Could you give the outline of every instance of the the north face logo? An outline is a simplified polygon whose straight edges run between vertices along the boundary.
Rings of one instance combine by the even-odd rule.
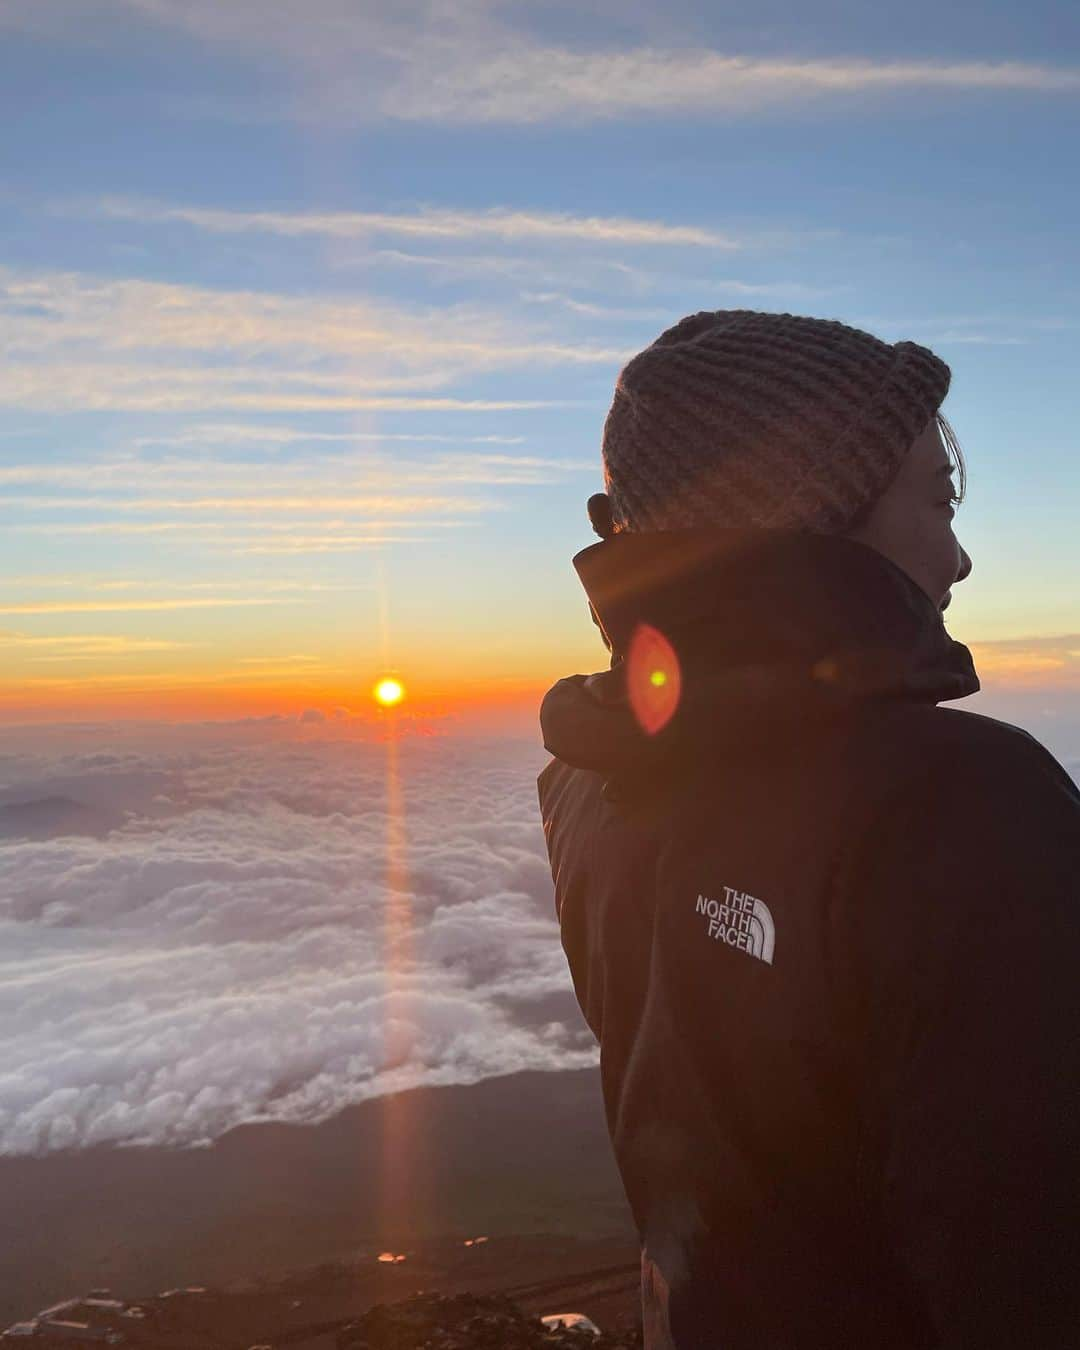
[[[773,960],[775,933],[771,912],[765,902],[747,893],[725,886],[723,903],[699,894],[696,903],[696,913],[706,918],[708,937],[744,951],[757,958],[771,964]]]

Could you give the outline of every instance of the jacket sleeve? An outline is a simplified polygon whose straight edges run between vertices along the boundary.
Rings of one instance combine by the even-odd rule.
[[[868,839],[857,893],[854,952],[865,993],[865,1146],[874,1160],[874,1201],[886,1243],[924,1308],[943,1350],[1062,1350],[1080,1344],[1080,796],[1060,764],[1030,737],[997,758],[940,769],[895,805]]]

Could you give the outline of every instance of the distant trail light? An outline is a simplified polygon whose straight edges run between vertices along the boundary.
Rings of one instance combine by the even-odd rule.
[[[629,700],[637,722],[648,735],[655,735],[669,722],[676,711],[681,697],[681,670],[675,650],[663,633],[646,623],[639,623],[631,638],[626,659],[626,680]]]
[[[373,698],[382,707],[392,707],[401,702],[405,696],[405,689],[403,685],[398,679],[391,677],[384,677],[377,682],[372,691]]]

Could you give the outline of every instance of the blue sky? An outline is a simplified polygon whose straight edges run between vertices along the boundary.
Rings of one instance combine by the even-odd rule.
[[[178,716],[208,687],[262,700],[342,698],[391,665],[421,688],[517,688],[604,663],[568,558],[591,541],[583,501],[600,486],[599,435],[619,364],[686,312],[749,307],[818,315],[933,347],[954,371],[946,410],[966,455],[970,487],[955,528],[975,564],[948,612],[950,632],[973,646],[984,682],[1074,698],[1080,688],[1075,381],[1080,345],[1076,148],[1080,102],[1080,12],[1066,3],[970,5],[726,4],[371,4],[300,0],[0,0],[0,96],[7,135],[0,144],[0,437],[3,708],[40,716],[167,694]]]

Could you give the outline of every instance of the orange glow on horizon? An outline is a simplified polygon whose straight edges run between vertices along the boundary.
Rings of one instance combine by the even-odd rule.
[[[332,673],[298,672],[273,678],[252,677],[232,667],[48,675],[12,673],[0,681],[0,720],[8,724],[98,720],[174,722],[272,718],[290,719],[315,709],[310,730],[318,735],[317,714],[322,713],[329,728],[337,719],[387,721],[384,706],[375,699],[373,685],[363,685],[363,664],[345,662]],[[410,653],[410,681],[397,710],[400,719],[483,715],[487,710],[534,716],[547,689],[570,670],[600,670],[608,663],[585,643],[579,651],[550,650],[529,663],[523,655],[515,668],[488,666],[466,670],[431,653]],[[1042,690],[1063,694],[1080,693],[1080,652],[1074,638],[1034,638],[968,642],[985,690],[1005,693]],[[679,701],[665,667],[650,660],[654,653],[643,651],[640,695],[653,713],[661,703]],[[382,670],[393,669],[396,663],[383,659]]]
[[[384,715],[370,693],[359,693],[355,682],[282,681],[278,683],[225,685],[212,679],[148,684],[133,676],[129,682],[105,688],[73,679],[58,686],[12,680],[0,682],[0,718],[7,722],[62,722],[89,719],[169,721],[221,720],[277,716],[298,717],[307,709],[319,709],[331,720],[341,709],[351,718],[381,719]],[[480,713],[489,708],[535,710],[549,687],[565,672],[561,669],[532,679],[465,677],[410,681],[400,715],[417,717]]]

